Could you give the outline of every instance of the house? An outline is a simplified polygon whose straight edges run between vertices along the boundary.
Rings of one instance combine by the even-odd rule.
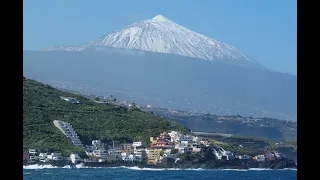
[[[29,156],[29,160],[31,161],[35,161],[39,159],[39,157],[37,156]]]
[[[186,146],[187,147],[189,143],[188,141],[180,141],[180,143],[182,146]]]
[[[61,160],[62,158],[62,157],[61,153],[51,153],[50,157],[51,155],[51,160],[58,161],[56,160]]]
[[[254,159],[259,162],[264,162],[265,160],[265,156],[263,155],[257,155],[252,159]]]
[[[234,157],[233,153],[229,152],[231,151],[226,151],[221,147],[220,146],[216,147],[216,149],[217,153],[218,151],[217,155],[220,156],[221,154],[222,157],[220,158],[225,157],[226,160],[230,160],[235,158]]]
[[[208,147],[209,146],[209,142],[206,140],[202,140],[201,139],[200,144],[204,145]]]
[[[93,150],[92,155],[101,159],[107,159],[109,157],[109,153],[103,149],[99,149],[97,150]]]
[[[179,154],[164,154],[163,157],[176,159],[177,158],[179,157]]]
[[[162,151],[162,149],[151,149],[150,151],[149,149],[148,158],[148,163],[151,164],[155,164],[160,162],[160,154]]]
[[[245,155],[240,155],[235,157],[238,159],[247,160],[251,159],[251,156]]]
[[[29,149],[29,156],[35,156],[37,153],[36,149]]]
[[[142,158],[138,157],[134,156],[136,155],[129,154],[131,155],[123,156],[122,155],[122,160],[126,162],[141,162],[142,160]]]
[[[150,137],[150,142],[153,143],[157,142],[158,141],[156,137]]]
[[[108,158],[114,160],[121,159],[121,150],[117,149],[111,149],[109,150],[108,151]]]
[[[50,160],[50,159],[42,157],[40,157],[39,160],[41,162],[49,162]]]
[[[220,160],[222,159],[222,154],[218,149],[214,148],[213,147],[212,153],[214,154],[215,158],[215,159]]]
[[[190,143],[194,142],[193,141],[193,136],[190,136],[186,135],[179,138],[180,143],[182,141],[186,141]]]
[[[68,102],[70,102],[74,104],[80,104],[80,103],[76,98],[70,97],[66,97],[60,96],[60,98]]]
[[[282,153],[274,152],[275,157],[279,159],[283,158],[284,156]]]
[[[171,139],[170,135],[166,132],[165,131],[161,133],[160,134],[158,138],[160,140],[171,140]]]
[[[124,145],[123,143],[122,152],[127,152],[129,154],[133,154],[134,151],[133,146],[133,145],[129,143],[125,143]]]
[[[142,146],[142,142],[138,141],[140,142],[133,142],[132,146],[135,148],[138,147]]]
[[[195,153],[200,153],[201,152],[201,148],[199,147],[192,147],[192,152]]]
[[[138,158],[145,159],[147,157],[147,153],[146,153],[145,149],[135,149],[134,151],[134,155]]]
[[[274,154],[270,152],[271,153],[268,153],[265,157],[269,160],[274,160],[275,159],[275,155]]]
[[[193,138],[193,142],[199,142],[203,139],[202,138],[195,136]]]
[[[173,142],[169,142],[162,141],[158,142],[155,142],[150,144],[150,148],[159,148],[163,149],[161,148],[166,149],[170,149],[174,148],[174,144],[171,143]]]
[[[93,147],[100,147],[102,143],[101,142],[100,140],[94,140],[91,142]]]
[[[81,162],[81,159],[78,154],[76,154],[72,153],[71,155],[70,153],[70,159],[72,163],[76,163]]]
[[[187,146],[176,145],[175,148],[176,149],[178,149],[178,151],[180,154],[187,153],[188,153],[189,149]]]
[[[47,153],[40,153],[39,156],[41,158],[47,158]]]

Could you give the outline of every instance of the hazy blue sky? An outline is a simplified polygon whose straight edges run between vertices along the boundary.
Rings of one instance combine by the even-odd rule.
[[[200,33],[209,37],[232,45],[238,48],[266,67],[271,69],[289,73],[296,74],[297,44],[297,6],[295,0],[179,0],[91,0],[24,0],[24,49],[35,50],[52,46],[65,44],[74,45],[81,44],[135,22],[151,18],[158,14],[162,14],[173,21],[194,31]]]

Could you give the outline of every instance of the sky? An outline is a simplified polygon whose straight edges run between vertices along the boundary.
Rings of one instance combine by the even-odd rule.
[[[91,40],[109,33],[115,30],[120,29],[132,23],[152,18],[157,15],[161,14],[173,21],[189,29],[219,41],[224,42],[236,47],[264,66],[272,70],[283,72],[296,75],[297,73],[297,4],[296,0],[204,0],[200,1],[192,0],[96,0],[92,1],[84,0],[24,0],[23,11],[23,48],[26,50],[38,50],[58,45],[77,45],[85,43]]]

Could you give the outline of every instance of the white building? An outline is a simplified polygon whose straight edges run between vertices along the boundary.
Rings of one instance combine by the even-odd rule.
[[[180,154],[187,153],[189,149],[188,146],[181,146],[177,145],[176,144],[175,149],[178,149],[178,151]]]
[[[254,157],[256,161],[260,162],[264,162],[265,160],[265,156],[263,155],[257,155]]]
[[[37,153],[36,149],[29,149],[29,156],[35,156]]]
[[[39,156],[41,158],[47,158],[47,153],[40,153]]]
[[[181,142],[184,141],[190,142],[189,143],[193,142],[193,136],[191,136],[185,135],[187,136],[183,136],[179,138],[180,143]]]
[[[70,159],[72,163],[76,163],[81,161],[81,159],[78,154],[72,154],[74,153],[70,154]]]
[[[104,150],[99,149],[97,150],[93,150],[92,155],[99,158],[103,159],[107,159],[109,157],[109,153],[108,152]]]
[[[29,156],[29,158],[31,161],[36,160],[40,157],[36,156]]]
[[[197,143],[201,141],[202,139],[202,138],[195,136],[193,138],[193,142],[197,142]]]
[[[176,158],[180,156],[177,154],[164,154],[163,157],[172,158],[176,159]]]
[[[61,96],[60,98],[68,102],[74,103],[75,104],[79,104],[80,103],[76,98],[70,97],[63,97]]]
[[[92,146],[96,146],[97,147],[101,146],[101,141],[99,140],[93,140],[92,142]]]
[[[134,156],[136,155],[129,154],[131,155],[123,156],[122,155],[122,160],[128,162],[141,162],[142,160],[142,158],[138,157]]]
[[[246,160],[252,159],[251,158],[251,156],[245,155],[240,155],[236,157],[239,159]]]
[[[136,149],[134,150],[134,154],[137,158],[141,158],[142,159],[146,157],[147,155],[146,151],[144,150],[146,149]]]
[[[142,146],[142,142],[138,141],[140,142],[133,142],[133,145],[132,146],[136,148],[137,147],[138,147]]]
[[[181,146],[188,147],[189,142],[187,141],[180,141]]]
[[[108,158],[111,159],[121,159],[121,150],[115,149],[111,149],[109,150],[108,151]]]
[[[222,153],[220,151],[213,148],[212,152],[217,160],[221,160],[222,158]]]
[[[218,148],[222,154],[222,156],[226,156],[226,160],[230,160],[235,158],[234,157],[233,153],[229,151],[225,151],[222,147],[218,147]]]

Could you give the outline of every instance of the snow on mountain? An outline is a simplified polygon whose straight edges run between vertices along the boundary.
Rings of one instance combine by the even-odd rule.
[[[232,64],[255,67],[267,69],[236,48],[228,44],[219,42],[215,40],[190,30],[170,20],[162,15],[156,15],[154,18],[132,24],[122,29],[114,31],[101,37],[78,46],[59,46],[46,49],[48,51],[82,51],[88,48],[97,47],[109,47],[130,49],[134,49],[153,52],[171,54],[191,57],[204,60],[216,60],[225,61]]]

